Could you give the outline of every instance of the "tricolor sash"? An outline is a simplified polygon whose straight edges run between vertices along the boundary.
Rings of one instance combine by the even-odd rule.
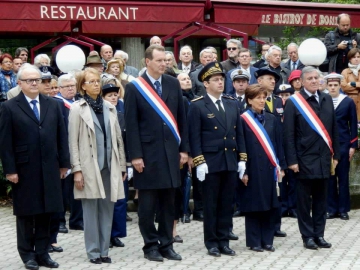
[[[263,148],[271,163],[275,168],[274,171],[274,175],[275,181],[280,180],[280,166],[277,158],[275,152],[273,145],[266,131],[260,122],[255,118],[253,112],[250,110],[245,111],[241,116],[253,132],[257,138]]]
[[[146,82],[144,78],[138,77],[131,82],[150,105],[162,119],[168,126],[173,134],[179,145],[181,142],[181,138],[178,129],[177,123],[173,115],[167,106],[159,96],[150,85]]]
[[[62,97],[62,96],[57,95],[53,97],[59,99],[63,101],[66,108],[70,109],[70,108],[72,104],[70,101]]]
[[[304,118],[310,126],[318,135],[322,137],[325,142],[328,146],[332,154],[333,154],[332,142],[331,137],[330,137],[328,132],[319,118],[311,107],[308,103],[300,93],[296,93],[289,98],[294,104]]]

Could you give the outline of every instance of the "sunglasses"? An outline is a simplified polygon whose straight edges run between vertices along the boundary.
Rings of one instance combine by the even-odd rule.
[[[226,49],[229,51],[234,51],[238,48],[236,47],[230,47]]]

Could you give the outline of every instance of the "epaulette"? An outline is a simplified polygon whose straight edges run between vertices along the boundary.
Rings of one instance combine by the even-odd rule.
[[[229,95],[223,94],[222,97],[225,98],[233,100],[235,100],[235,98],[233,96]]]
[[[282,99],[279,95],[275,95],[274,93],[273,97],[275,98],[279,98]]]
[[[205,97],[201,96],[192,100],[190,101],[193,102],[194,102],[204,98]]]

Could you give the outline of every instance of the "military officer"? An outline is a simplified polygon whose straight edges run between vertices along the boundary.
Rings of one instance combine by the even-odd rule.
[[[237,172],[244,173],[245,169],[245,163],[239,164],[238,148],[240,149],[241,139],[241,130],[239,126],[240,120],[240,113],[235,100],[229,96],[223,95],[225,75],[222,66],[217,62],[211,62],[205,66],[198,76],[199,81],[203,82],[207,95],[194,100],[190,106],[188,116],[191,154],[196,167],[197,177],[201,182],[203,194],[204,218],[204,241],[209,255],[217,257],[221,256],[221,254],[234,256],[235,252],[229,246],[228,235],[232,217],[232,211],[231,207],[235,189],[234,189],[236,181],[239,181]]]

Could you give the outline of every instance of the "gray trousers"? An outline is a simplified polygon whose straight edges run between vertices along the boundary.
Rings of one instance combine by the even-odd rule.
[[[101,171],[101,175],[105,191],[106,197],[105,199],[82,199],[83,212],[85,245],[88,258],[91,259],[95,259],[100,257],[107,257],[108,255],[113,216],[114,208],[114,202],[111,202],[110,197],[110,172],[108,168],[106,168]]]

